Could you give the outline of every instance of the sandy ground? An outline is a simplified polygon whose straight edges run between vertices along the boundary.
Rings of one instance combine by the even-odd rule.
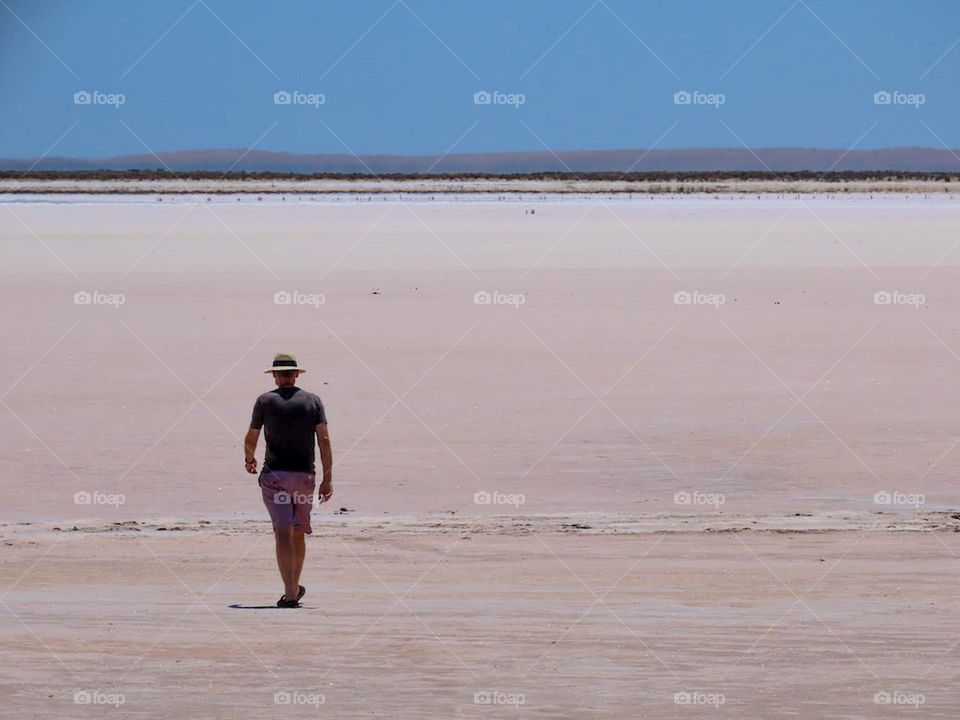
[[[96,693],[100,703],[121,703],[116,713],[124,717],[278,717],[275,693],[286,693],[311,717],[955,717],[958,544],[954,532],[591,533],[572,526],[604,527],[604,519],[567,517],[567,530],[542,527],[538,517],[474,524],[471,531],[410,520],[404,532],[386,532],[362,522],[311,539],[305,606],[296,612],[268,608],[274,597],[270,556],[272,541],[266,528],[213,524],[158,532],[156,528],[18,534],[4,528],[4,538],[20,534],[3,565],[4,587],[27,573],[2,599],[9,618],[3,627],[4,703],[23,718],[109,717],[116,707],[76,705],[75,692]],[[496,698],[497,706],[475,703],[477,693]],[[877,704],[889,695],[898,705]]]
[[[9,340],[0,350],[0,453],[5,458],[0,509],[0,648],[8,671],[0,695],[10,717],[96,716],[106,712],[74,701],[123,695],[120,717],[275,717],[274,692],[299,692],[310,713],[334,717],[482,717],[504,713],[532,717],[952,717],[957,698],[956,485],[958,326],[956,204],[947,197],[579,198],[569,200],[408,202],[390,198],[286,199],[169,197],[162,203],[116,198],[50,202],[7,197],[0,201],[0,320]],[[292,350],[310,370],[301,381],[327,403],[337,464],[335,499],[318,511],[305,577],[310,603],[292,614],[230,606],[272,604],[278,594],[269,532],[254,481],[242,472],[240,441],[255,395],[270,387],[261,371],[276,350]],[[483,691],[504,705],[474,704]],[[876,704],[875,693],[890,693],[895,705]]]

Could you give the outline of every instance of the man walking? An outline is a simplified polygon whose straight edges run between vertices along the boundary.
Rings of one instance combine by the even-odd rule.
[[[249,429],[245,437],[245,466],[248,473],[257,474],[256,448],[261,428],[266,427],[266,452],[259,480],[263,501],[270,515],[274,529],[277,561],[285,591],[276,606],[285,608],[297,608],[306,590],[299,582],[305,555],[305,534],[311,534],[310,516],[315,486],[315,441],[320,450],[323,478],[319,488],[319,502],[323,503],[332,497],[332,453],[324,407],[318,396],[295,386],[297,377],[304,372],[293,355],[281,353],[275,356],[272,366],[263,372],[273,375],[277,388],[258,397],[254,407]]]

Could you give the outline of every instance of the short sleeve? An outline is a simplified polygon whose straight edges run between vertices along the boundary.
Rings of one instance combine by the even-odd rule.
[[[316,420],[315,424],[319,425],[327,422],[324,405],[319,397],[316,397],[316,406],[315,410],[316,414]]]
[[[258,397],[255,403],[252,414],[249,428],[258,430],[262,428],[264,421],[264,411],[262,399]]]

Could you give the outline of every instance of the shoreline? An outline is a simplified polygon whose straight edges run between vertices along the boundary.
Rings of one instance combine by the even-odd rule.
[[[369,538],[385,535],[428,536],[460,534],[466,536],[489,535],[512,536],[547,535],[636,536],[730,534],[748,533],[801,535],[810,534],[931,532],[960,533],[960,512],[947,510],[907,512],[818,512],[735,514],[668,514],[563,513],[489,516],[457,516],[453,513],[386,516],[347,516],[339,513],[334,517],[315,514],[313,520],[314,537]],[[209,519],[189,519],[170,516],[137,520],[70,519],[54,521],[0,523],[0,541],[31,541],[61,537],[66,534],[157,537],[169,534],[197,534],[202,536],[263,534],[269,530],[269,519],[249,517]]]
[[[838,195],[853,194],[939,194],[952,195],[960,193],[960,184],[943,180],[781,180],[773,179],[751,180],[734,179],[713,181],[655,180],[618,180],[494,179],[487,180],[421,179],[281,179],[231,179],[87,180],[62,179],[0,179],[0,195],[186,195],[190,194],[211,195],[247,194],[268,195],[337,195],[432,194],[563,195],[579,194],[650,195],[785,194],[811,195],[816,194]]]

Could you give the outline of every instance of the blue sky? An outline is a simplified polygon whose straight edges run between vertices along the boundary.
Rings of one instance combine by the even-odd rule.
[[[960,2],[949,0],[485,0],[357,0],[353,2],[232,0],[101,0],[84,2],[0,0],[0,157],[31,157],[43,154],[89,157],[183,149],[245,147],[284,151],[419,154],[487,151],[707,147],[891,147],[895,146],[960,147]],[[474,104],[477,91],[522,95],[523,104]],[[300,91],[303,104],[275,105],[277,91]],[[675,105],[677,91],[700,92],[700,104]],[[87,106],[73,102],[77,91],[104,93]],[[886,106],[873,103],[876,91],[902,92]],[[123,105],[111,104],[110,95],[123,94]]]

